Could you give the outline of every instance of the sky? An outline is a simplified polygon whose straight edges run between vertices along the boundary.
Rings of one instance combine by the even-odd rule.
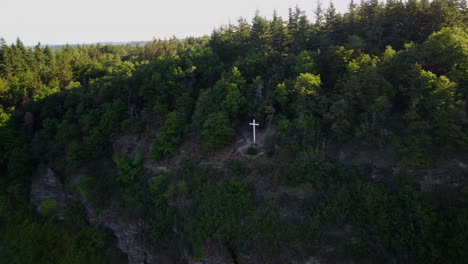
[[[274,10],[286,20],[288,16],[288,8],[298,6],[307,13],[310,20],[313,16],[313,11],[317,4],[317,0],[170,0],[163,1],[157,0],[2,0],[0,15],[0,37],[4,38],[7,43],[12,43],[19,37],[25,45],[46,44],[77,44],[113,41],[115,42],[144,41],[161,38],[196,36],[210,35],[213,29],[230,22],[235,23],[240,16],[250,21],[254,15],[256,10],[260,10],[260,15],[271,18]],[[341,13],[346,11],[349,0],[333,0],[335,7]],[[321,0],[323,10],[329,6],[329,0]]]

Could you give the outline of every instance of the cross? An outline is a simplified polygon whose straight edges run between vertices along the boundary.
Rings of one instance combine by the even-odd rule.
[[[255,127],[260,125],[257,123],[255,123],[255,119],[254,118],[252,123],[249,123],[249,125],[253,126],[253,142],[255,145],[256,140]]]

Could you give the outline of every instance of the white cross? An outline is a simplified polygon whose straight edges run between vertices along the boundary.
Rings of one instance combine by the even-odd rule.
[[[252,123],[249,123],[249,125],[253,126],[253,142],[255,145],[256,140],[255,127],[260,125],[257,123],[255,123],[255,119],[254,118]]]

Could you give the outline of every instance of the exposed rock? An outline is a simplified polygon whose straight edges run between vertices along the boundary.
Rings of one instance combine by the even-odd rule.
[[[309,260],[306,261],[305,264],[320,264],[320,263],[316,258],[312,257],[310,257]]]
[[[468,171],[468,165],[465,164],[465,163],[458,161],[457,160],[457,164],[459,167],[460,168],[464,171],[466,171],[464,172]]]
[[[34,118],[32,113],[30,112],[26,112],[24,116],[24,130],[27,135],[32,136],[32,135],[34,131]]]
[[[164,172],[165,172],[169,171],[168,167],[164,166],[160,166],[156,167],[157,171]]]
[[[426,192],[431,192],[445,190],[442,192],[450,193],[450,190],[459,189],[467,185],[468,179],[464,176],[468,171],[467,163],[462,161],[468,160],[468,153],[458,153],[457,156],[444,156],[440,155],[439,157],[433,158],[433,163],[428,167],[417,169],[413,169],[411,172],[415,175],[419,182],[421,191]]]
[[[31,139],[30,148],[33,153],[38,153],[38,152],[40,149],[40,137],[39,132],[35,132]]]
[[[118,246],[122,251],[128,255],[129,264],[150,263],[158,263],[158,258],[150,252],[144,242],[143,234],[144,226],[142,222],[136,221],[138,222],[122,223],[116,223],[116,225],[108,225],[109,228],[111,228],[118,239]]]
[[[42,203],[47,200],[56,200],[57,202],[56,212],[60,212],[66,204],[66,195],[64,191],[64,188],[62,183],[56,174],[51,168],[47,168],[45,172],[41,173],[37,179],[33,181],[31,188],[31,192],[30,197],[32,203],[39,209]]]
[[[144,222],[140,220],[128,221],[122,220],[119,216],[121,213],[119,205],[116,201],[111,203],[110,207],[98,214],[94,213],[94,209],[89,201],[79,193],[73,194],[66,194],[62,183],[56,174],[51,168],[47,168],[45,172],[40,174],[36,180],[32,183],[30,199],[32,204],[34,204],[38,210],[44,201],[53,199],[57,201],[56,213],[61,212],[67,203],[72,200],[79,201],[85,209],[90,224],[96,226],[101,226],[112,230],[117,239],[117,245],[119,249],[127,255],[129,264],[145,264],[160,263],[159,258],[152,254],[151,250],[145,243],[143,233],[145,226]],[[72,185],[77,185],[81,180],[85,179],[88,175],[78,174],[72,182]]]
[[[150,248],[146,244],[144,240],[143,232],[145,228],[145,223],[141,220],[126,221],[120,217],[121,211],[118,202],[114,201],[111,203],[110,207],[106,209],[99,214],[94,213],[91,203],[84,198],[80,193],[73,196],[73,200],[79,200],[83,205],[86,211],[90,225],[101,226],[112,230],[117,239],[117,247],[124,253],[128,255],[128,264],[148,264],[159,263],[159,257],[153,254]],[[86,175],[79,175],[75,184],[87,177]]]

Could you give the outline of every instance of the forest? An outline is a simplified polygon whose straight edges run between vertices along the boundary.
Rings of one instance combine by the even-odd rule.
[[[331,2],[328,6],[317,5],[312,19],[300,7],[290,8],[288,17],[264,17],[258,11],[251,21],[242,19],[214,30],[210,36],[152,41],[143,45],[67,45],[53,49],[47,46],[26,47],[20,39],[10,45],[0,40],[0,263],[16,264],[81,263],[453,263],[466,263],[468,256],[468,16],[466,0],[387,0],[385,4],[375,0],[365,0],[358,3],[351,1],[345,14],[338,13]],[[118,232],[98,220],[114,214],[113,221],[123,226],[139,222],[139,244],[132,251]],[[247,130],[250,138],[252,118],[260,122],[259,136],[266,135],[258,145],[251,145],[245,153],[227,154]],[[63,193],[55,197],[46,193],[39,205],[33,204],[35,188],[46,173],[62,185]]]

